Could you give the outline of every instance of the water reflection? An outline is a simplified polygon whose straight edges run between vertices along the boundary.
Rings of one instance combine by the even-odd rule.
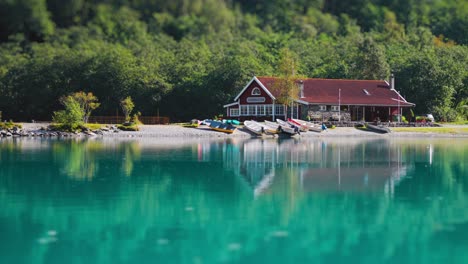
[[[405,139],[371,140],[352,139],[275,140],[139,140],[117,141],[107,139],[86,141],[12,140],[0,141],[0,235],[0,263],[63,263],[72,258],[78,262],[97,263],[153,263],[158,260],[177,263],[210,262],[351,262],[441,262],[462,263],[467,259],[468,179],[466,164],[467,142],[463,140]]]
[[[359,141],[336,140],[315,140],[311,141],[289,140],[279,142],[271,140],[252,140],[239,145],[235,148],[226,148],[224,155],[224,163],[226,167],[232,170],[246,180],[253,189],[255,195],[280,189],[285,181],[277,178],[288,177],[288,181],[295,181],[296,191],[304,191],[313,192],[322,191],[326,192],[335,191],[354,191],[358,192],[367,191],[384,191],[390,194],[394,192],[394,186],[406,176],[408,168],[412,165],[402,160],[403,145],[391,146],[392,142],[387,140],[363,140]],[[279,187],[275,187],[275,182],[282,182]]]

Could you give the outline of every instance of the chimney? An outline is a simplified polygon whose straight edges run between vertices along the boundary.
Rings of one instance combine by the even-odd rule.
[[[395,90],[395,83],[393,71],[390,76],[390,86],[391,90]]]
[[[300,98],[304,98],[304,85],[303,80],[299,80],[300,96]]]

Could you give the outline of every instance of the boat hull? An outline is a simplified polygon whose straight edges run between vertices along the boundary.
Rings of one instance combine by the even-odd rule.
[[[378,133],[382,133],[382,134],[386,133],[390,133],[392,131],[389,128],[381,126],[369,124],[366,124],[367,129],[374,132]]]
[[[253,121],[245,121],[243,126],[253,133],[257,135],[261,135],[263,134],[263,130],[261,125]]]
[[[231,134],[236,130],[236,127],[230,124],[226,124],[221,122],[215,121],[210,121],[209,128],[215,131]]]

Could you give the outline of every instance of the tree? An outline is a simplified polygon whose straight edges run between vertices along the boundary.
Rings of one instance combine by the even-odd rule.
[[[382,48],[370,37],[367,37],[358,45],[359,51],[355,59],[355,63],[352,72],[352,77],[356,79],[379,80],[383,80],[389,76],[390,69],[388,64],[386,60],[385,54]]]
[[[79,102],[74,99],[73,96],[67,96],[60,99],[61,103],[65,106],[65,110],[58,111],[54,112],[53,118],[53,122],[61,124],[64,130],[74,131],[80,127],[83,123],[84,112],[80,106]]]
[[[296,54],[291,51],[287,48],[282,48],[279,55],[278,68],[279,78],[274,84],[272,89],[277,96],[276,97],[277,103],[283,104],[285,108],[285,114],[287,117],[287,107],[293,103],[298,98],[299,94],[299,88],[296,82],[296,71],[298,67],[298,60]]]
[[[91,92],[87,93],[81,91],[70,95],[74,98],[73,99],[79,103],[80,107],[84,113],[83,120],[84,123],[88,123],[89,115],[90,117],[91,112],[100,106],[100,102],[99,104],[98,101],[97,97],[92,94]]]
[[[125,116],[125,122],[130,122],[130,115],[134,107],[134,104],[130,96],[129,96],[122,100],[121,100],[120,104],[123,112]]]

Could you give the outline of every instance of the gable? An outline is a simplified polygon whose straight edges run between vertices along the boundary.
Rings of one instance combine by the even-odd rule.
[[[246,97],[250,95],[251,95],[253,89],[258,87],[261,92],[261,95],[266,96],[267,96],[271,99],[276,99],[267,88],[263,85],[261,81],[257,79],[258,78],[254,76],[250,81],[236,97],[233,101],[237,101],[241,96]]]

